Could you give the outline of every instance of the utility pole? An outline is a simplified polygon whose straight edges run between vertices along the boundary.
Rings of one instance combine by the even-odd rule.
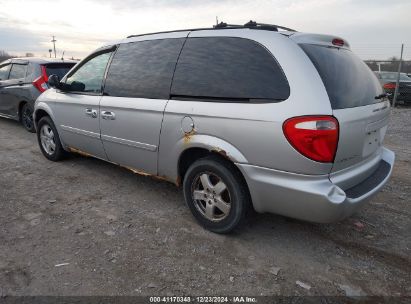
[[[56,49],[55,44],[57,41],[56,39],[55,41],[55,36],[53,35],[52,37],[54,38],[50,41],[53,43],[54,52],[54,56],[56,59]]]
[[[397,77],[395,90],[393,100],[392,106],[395,107],[396,105],[397,97],[399,89],[400,75],[402,66],[402,62],[403,52],[404,44],[402,44],[401,47],[401,52],[399,64],[398,68],[398,72]]]

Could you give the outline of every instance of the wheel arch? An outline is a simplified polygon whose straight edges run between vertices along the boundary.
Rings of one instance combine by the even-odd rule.
[[[26,100],[21,100],[18,105],[18,119],[21,123],[22,119],[22,109],[24,105],[28,103],[28,101]]]
[[[35,105],[35,109],[33,114],[35,127],[37,130],[37,125],[40,119],[45,116],[49,116],[54,122],[54,117],[50,108],[47,104],[42,103]]]
[[[176,165],[177,184],[180,184],[183,179],[186,172],[189,167],[194,161],[207,156],[214,156],[230,163],[235,167],[242,176],[242,174],[236,165],[236,163],[248,163],[248,162],[244,155],[235,147],[222,139],[213,136],[205,135],[195,135],[186,136],[177,143],[177,148],[178,154]]]

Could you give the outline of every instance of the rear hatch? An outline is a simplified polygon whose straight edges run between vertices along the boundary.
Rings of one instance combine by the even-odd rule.
[[[371,161],[375,162],[381,157],[383,140],[386,133],[390,109],[388,100],[382,96],[383,90],[377,78],[364,62],[354,54],[343,40],[338,39],[339,47],[334,45],[334,40],[331,36],[328,44],[324,42],[326,36],[322,36],[321,43],[299,43],[301,47],[311,60],[320,74],[328,94],[333,111],[333,115],[338,119],[340,132],[337,151],[331,172],[336,172]],[[366,174],[362,173],[363,177],[373,172]]]

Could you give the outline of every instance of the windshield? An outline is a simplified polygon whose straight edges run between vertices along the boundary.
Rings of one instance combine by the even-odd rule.
[[[382,73],[380,74],[382,79],[385,80],[396,81],[398,73],[392,72],[394,73]],[[400,73],[400,80],[407,81],[411,81],[411,78],[409,77],[404,73]]]
[[[368,105],[382,101],[374,98],[382,94],[383,90],[376,76],[362,60],[351,51],[347,49],[307,44],[300,44],[301,47],[311,60],[318,71],[326,89],[333,109],[339,109],[356,107]]]

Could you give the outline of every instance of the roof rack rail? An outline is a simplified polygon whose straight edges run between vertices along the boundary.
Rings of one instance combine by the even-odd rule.
[[[135,37],[144,36],[155,34],[160,34],[177,32],[192,31],[207,30],[211,30],[216,29],[214,30],[223,29],[240,29],[244,28],[264,30],[274,31],[278,31],[280,29],[287,31],[293,32],[297,32],[296,30],[278,25],[259,23],[251,20],[243,25],[228,24],[224,22],[221,22],[215,25],[211,28],[202,28],[186,29],[170,31],[165,31],[153,33],[150,33],[134,35],[127,36],[127,38],[131,38]]]
[[[287,31],[296,32],[296,30],[282,26],[278,25],[261,23],[257,23],[256,21],[251,20],[243,25],[235,25],[224,23],[226,22],[221,22],[214,26],[212,27],[217,28],[252,28],[266,30],[278,31],[278,29],[281,29]]]

